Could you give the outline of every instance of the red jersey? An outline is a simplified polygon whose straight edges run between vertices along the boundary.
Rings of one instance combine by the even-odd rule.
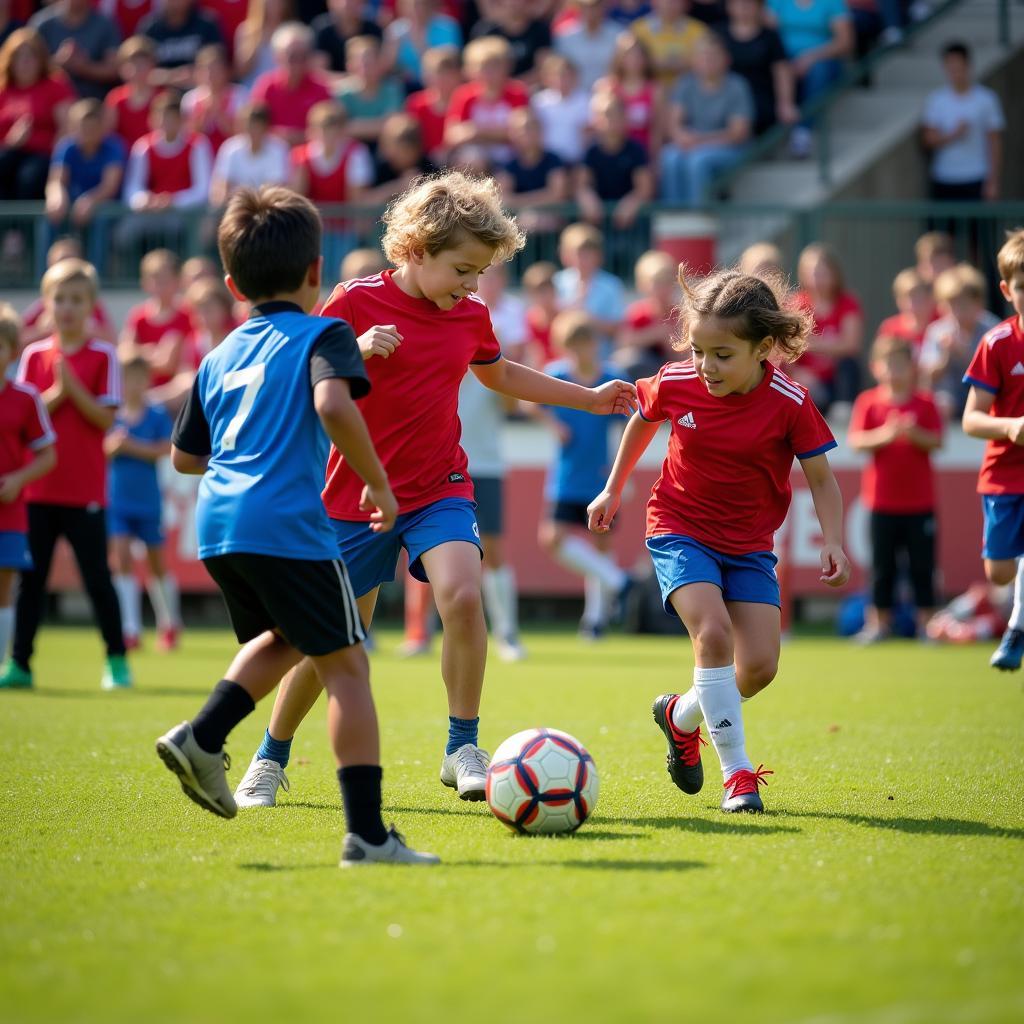
[[[624,321],[626,326],[635,330],[645,329],[657,323],[664,327],[664,342],[658,346],[657,351],[666,354],[670,351],[670,341],[673,331],[673,315],[671,311],[665,313],[656,307],[651,299],[644,298],[631,303],[627,308]]]
[[[129,85],[121,85],[110,91],[104,101],[107,108],[114,112],[114,132],[122,138],[129,150],[136,141],[150,132],[150,105],[156,97],[156,92],[139,107],[132,106]]]
[[[620,83],[612,82],[612,93],[621,100],[625,109],[629,137],[642,145],[649,152],[651,145],[651,136],[654,122],[656,95],[656,85],[652,82],[648,82],[637,92],[626,92]]]
[[[308,111],[317,103],[332,99],[329,87],[320,77],[312,75],[305,76],[294,89],[289,86],[284,71],[274,70],[265,73],[258,78],[252,89],[251,103],[266,103],[269,108],[271,124],[274,128],[292,129],[306,133]]]
[[[187,136],[179,143],[173,144],[173,150],[168,155],[160,151],[166,147],[156,145],[162,138],[161,132],[151,132],[143,138],[142,143],[146,151],[148,176],[147,181],[147,190],[154,194],[173,194],[189,190],[192,186],[192,152],[194,147],[200,144],[207,145],[202,136],[191,134]]]
[[[74,90],[62,73],[56,73],[24,88],[12,84],[0,89],[0,139],[5,138],[17,121],[26,116],[31,118],[31,126],[27,139],[19,148],[29,153],[50,155],[56,141],[57,127],[54,115],[55,108],[63,104],[67,104],[77,99]]]
[[[517,80],[509,80],[503,87],[500,95],[494,99],[486,97],[484,87],[481,83],[471,81],[458,86],[452,94],[446,121],[450,124],[470,121],[481,128],[489,130],[501,130],[506,127],[512,110],[529,105],[529,94],[525,86]]]
[[[903,313],[898,313],[887,318],[880,324],[876,333],[876,337],[893,337],[907,342],[912,345],[915,353],[919,351],[927,328],[939,315],[933,316],[932,321],[922,329],[917,328],[912,317]]]
[[[439,97],[435,90],[425,89],[410,94],[405,101],[405,108],[408,113],[416,118],[420,126],[423,151],[429,156],[443,147],[446,109],[438,112],[435,106]]]
[[[849,293],[841,293],[835,300],[830,310],[824,313],[815,311],[813,302],[808,294],[801,291],[796,295],[796,301],[814,320],[814,335],[818,337],[829,338],[840,334],[844,322],[850,315],[862,316],[862,308],[856,297]],[[826,353],[815,351],[807,351],[800,357],[798,364],[802,370],[811,374],[822,383],[830,383],[835,375],[835,359]],[[812,337],[811,345],[813,349],[814,342]]]
[[[700,380],[691,360],[667,363],[654,377],[638,381],[639,411],[644,420],[672,422],[668,451],[647,507],[647,537],[672,534],[688,536],[722,553],[735,555],[772,550],[775,531],[783,524],[791,499],[790,475],[794,456],[804,460],[837,447],[832,434],[805,389],[768,362],[761,382],[750,393],[713,397]]]
[[[536,307],[528,306],[525,319],[528,341],[540,351],[541,355],[540,365],[545,365],[556,358],[551,336],[552,321],[547,319],[544,312]]]
[[[397,350],[386,360],[375,357],[364,364],[372,386],[369,395],[359,403],[375,447],[385,468],[402,514],[446,498],[474,498],[465,455],[460,445],[461,426],[458,414],[458,396],[461,383],[471,365],[496,362],[502,355],[484,302],[476,296],[468,296],[449,311],[441,311],[432,301],[407,295],[393,282],[391,270],[337,286],[324,308],[324,315],[345,319],[359,336],[375,325],[395,324],[403,339]],[[358,509],[363,483],[331,446],[323,499],[330,517],[341,520],[368,521],[371,514]]]
[[[97,9],[116,23],[120,30],[123,39],[127,39],[134,35],[140,23],[154,11],[154,0],[100,0]]]
[[[26,501],[77,507],[102,506],[106,505],[106,483],[107,463],[103,449],[104,430],[85,419],[68,397],[50,414],[56,435],[57,470],[28,485],[25,494]],[[121,400],[121,375],[115,347],[103,341],[89,340],[72,353],[62,353],[54,336],[26,346],[19,364],[17,383],[29,383],[42,394],[54,384],[57,360],[63,358],[82,384],[103,406],[117,407]]]
[[[310,142],[293,148],[291,156],[293,165],[305,172],[307,183],[307,197],[313,202],[319,204],[344,203],[348,198],[348,185],[349,163],[355,153],[363,149],[362,143],[351,138],[345,142],[334,161],[325,163],[318,146]]]
[[[991,411],[992,416],[1016,418],[1024,415],[1024,334],[1019,317],[1015,316],[989,330],[983,337],[964,377],[965,382],[995,396]],[[1024,494],[1024,447],[1005,440],[988,440],[980,471],[977,490],[981,494]]]
[[[56,438],[49,416],[37,390],[30,385],[6,382],[0,376],[0,478],[20,469],[30,461],[29,455],[54,443]],[[0,532],[10,531],[23,532],[27,530],[24,490],[14,502],[0,502]]]
[[[249,5],[247,0],[200,0],[198,6],[201,11],[213,17],[219,25],[221,33],[230,58],[233,54],[234,42],[238,28],[246,18]]]
[[[196,327],[189,310],[183,306],[178,308],[170,319],[161,322],[157,319],[155,305],[147,301],[132,308],[126,317],[125,330],[134,335],[135,344],[141,347],[156,345],[171,333],[179,334],[183,341],[182,351],[183,355],[182,363],[186,362],[187,344],[194,334]],[[174,374],[155,374],[152,381],[152,386],[158,386],[168,382]]]
[[[934,481],[930,453],[921,449],[907,439],[898,439],[873,452],[861,478],[861,501],[872,511],[890,514],[919,514],[935,511]],[[855,401],[849,426],[850,432],[872,430],[884,425],[892,414],[911,415],[916,427],[942,435],[943,430],[942,418],[932,398],[927,393],[918,393],[898,404],[879,386],[860,394]]]

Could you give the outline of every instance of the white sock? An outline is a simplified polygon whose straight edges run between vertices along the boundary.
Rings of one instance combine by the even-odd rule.
[[[514,641],[518,634],[517,596],[514,575],[510,567],[503,565],[500,569],[489,570],[485,569],[483,573],[483,598],[492,633],[501,641]]]
[[[601,579],[595,575],[585,575],[584,580],[584,593],[585,599],[582,623],[587,626],[600,628],[606,624],[608,609],[607,591]]]
[[[592,575],[598,577],[603,585],[614,591],[620,590],[626,582],[626,574],[611,557],[601,552],[581,537],[572,535],[564,538],[556,550],[555,555],[556,560],[565,567],[583,576]]]
[[[13,629],[14,619],[14,606],[0,608],[0,663],[6,662],[8,656],[10,641]]]
[[[113,579],[115,590],[117,594],[121,611],[122,627],[125,636],[138,637],[141,633],[141,597],[137,581],[133,575],[115,575]]]
[[[710,738],[720,759],[724,780],[728,780],[738,769],[752,770],[753,766],[746,752],[740,697],[736,682],[735,666],[729,665],[723,667],[707,668],[695,667],[694,672],[694,688],[709,731]]]
[[[1013,606],[1008,624],[1010,628],[1017,630],[1024,630],[1024,559],[1019,559],[1014,584]]]
[[[176,628],[180,622],[180,602],[176,580],[168,574],[157,579],[151,578],[147,581],[147,592],[154,610],[157,628],[161,630]]]
[[[672,721],[676,728],[683,732],[693,732],[704,720],[696,689],[693,687],[685,693],[681,695],[674,705],[672,713]]]

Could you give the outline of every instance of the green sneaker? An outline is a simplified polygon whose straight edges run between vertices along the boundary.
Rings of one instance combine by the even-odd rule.
[[[106,658],[107,666],[102,676],[101,685],[103,690],[114,690],[127,689],[132,686],[132,675],[126,657],[122,655],[111,655]]]
[[[31,689],[33,685],[32,673],[19,665],[13,660],[8,660],[0,671],[0,689]]]

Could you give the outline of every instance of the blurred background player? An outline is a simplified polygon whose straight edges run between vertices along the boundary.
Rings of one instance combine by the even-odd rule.
[[[122,363],[124,397],[113,427],[105,438],[104,449],[109,461],[109,533],[115,567],[114,585],[119,599],[126,648],[131,650],[139,647],[142,630],[141,601],[132,548],[136,540],[145,546],[148,568],[147,589],[154,612],[158,634],[158,646],[167,652],[178,646],[181,623],[177,582],[166,566],[162,525],[162,500],[156,464],[170,452],[171,421],[164,409],[147,401],[146,395],[151,379],[150,367],[145,359],[137,355]]]
[[[943,436],[942,417],[931,395],[918,389],[913,350],[908,340],[879,336],[872,347],[870,368],[878,386],[858,395],[852,411],[848,437],[849,447],[871,456],[862,474],[861,501],[870,512],[871,564],[871,595],[864,628],[856,639],[861,644],[873,644],[890,636],[901,565],[906,561],[913,593],[918,639],[926,639],[926,626],[935,606],[936,499],[931,453],[941,447]]]
[[[669,356],[674,328],[674,309],[679,299],[676,263],[668,254],[653,250],[645,253],[638,259],[634,274],[636,287],[641,296],[627,308],[623,327],[619,334],[619,344],[614,357],[615,364],[621,368],[629,380],[654,375]]]
[[[932,285],[912,266],[899,272],[893,280],[893,295],[898,312],[882,321],[875,336],[900,338],[912,344],[916,358],[924,339],[927,328],[937,318],[936,307]]]

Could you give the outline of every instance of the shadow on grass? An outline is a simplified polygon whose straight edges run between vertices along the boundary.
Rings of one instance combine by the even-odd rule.
[[[474,810],[459,808],[398,807],[384,806],[385,818],[391,814],[400,815],[412,814],[431,815],[444,815],[464,817],[479,816],[486,819],[486,806],[481,804],[482,810]],[[285,800],[276,806],[280,809],[292,808],[341,811],[342,807],[341,803],[321,803],[310,801]]]
[[[498,868],[507,869],[568,868],[572,869],[650,872],[677,872],[703,868],[707,866],[704,862],[680,860],[582,860],[578,859],[554,860],[504,861],[506,860],[487,860],[444,861],[441,867],[456,868]],[[338,870],[337,864],[330,862],[303,864],[272,864],[265,861],[238,864],[239,869],[261,873],[275,873],[326,870]]]
[[[133,687],[123,690],[105,691],[98,686],[94,689],[70,689],[46,687],[23,692],[28,692],[39,698],[78,699],[116,699],[119,693],[132,697],[175,697],[180,696],[209,697],[211,688],[169,687]]]
[[[682,817],[620,818],[599,816],[591,819],[595,824],[622,825],[644,828],[668,829],[709,835],[756,834],[797,834],[804,831],[796,826],[771,823],[770,819],[760,816],[744,815],[724,820]],[[756,823],[750,819],[756,818]]]
[[[778,810],[772,813],[782,817],[828,821],[843,821],[851,824],[921,835],[964,836],[979,836],[1008,839],[1024,840],[1024,829],[996,826],[977,821],[951,818],[932,818],[888,817],[832,812],[811,812]]]

